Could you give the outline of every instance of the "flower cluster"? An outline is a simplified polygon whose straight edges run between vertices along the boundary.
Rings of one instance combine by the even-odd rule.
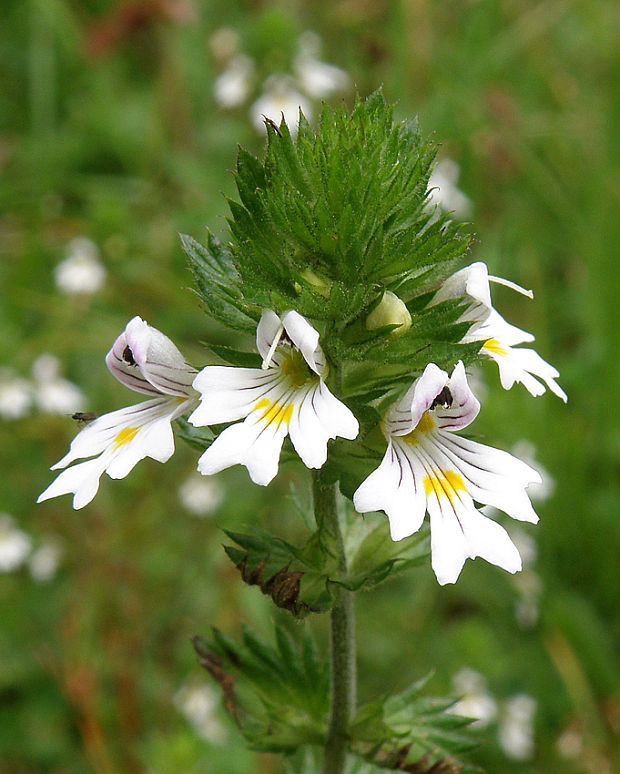
[[[351,78],[344,70],[320,60],[321,40],[315,33],[308,31],[302,34],[297,41],[297,52],[292,61],[292,72],[272,72],[258,85],[256,71],[263,69],[263,62],[258,64],[250,57],[240,52],[238,35],[233,29],[221,28],[214,33],[211,40],[211,46],[214,57],[224,68],[214,82],[214,98],[223,110],[234,110],[244,106],[258,86],[258,95],[249,108],[249,116],[257,131],[263,134],[265,118],[279,123],[283,114],[292,134],[296,132],[300,110],[309,119],[313,114],[313,103],[335,94],[344,94],[350,89]]]
[[[264,310],[257,327],[256,346],[263,364],[256,368],[208,365],[199,372],[186,363],[178,349],[166,336],[137,317],[130,321],[105,358],[111,373],[130,389],[151,396],[150,400],[94,419],[76,436],[67,455],[54,468],[66,468],[39,497],[39,502],[72,491],[76,509],[92,501],[104,470],[112,478],[124,478],[144,456],[165,462],[174,451],[171,422],[185,413],[195,427],[225,425],[198,460],[198,472],[209,476],[238,463],[245,466],[255,484],[268,485],[276,475],[286,436],[307,468],[321,468],[327,460],[329,439],[354,439],[359,435],[359,423],[353,413],[327,386],[329,370],[318,332],[298,311],[290,310],[280,316],[271,310]],[[357,487],[352,500],[358,513],[381,510],[388,516],[392,539],[398,541],[420,530],[427,511],[430,517],[432,566],[440,584],[456,582],[466,558],[481,557],[511,573],[521,570],[521,556],[503,527],[482,513],[478,506],[491,506],[518,520],[534,523],[538,520],[526,491],[528,486],[542,481],[538,472],[516,456],[458,435],[478,416],[480,404],[469,387],[463,362],[458,361],[450,374],[431,362],[385,413],[380,426],[387,446],[381,464]],[[555,381],[559,374],[533,350],[514,346],[534,338],[506,322],[491,306],[489,281],[501,282],[527,294],[514,284],[489,276],[485,265],[477,262],[449,277],[433,295],[431,306],[450,299],[464,299],[466,306],[459,320],[471,324],[462,342],[481,342],[481,352],[499,363],[501,383],[507,390],[519,381],[535,396],[548,388],[565,401],[567,397]],[[68,467],[76,459],[93,458]]]

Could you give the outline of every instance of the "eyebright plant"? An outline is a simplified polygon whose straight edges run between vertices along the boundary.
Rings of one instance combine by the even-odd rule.
[[[235,177],[240,200],[230,201],[229,238],[224,243],[208,231],[206,244],[181,236],[206,314],[228,328],[247,335],[247,350],[211,345],[211,357],[225,364],[193,369],[165,335],[135,316],[113,345],[105,361],[113,375],[132,390],[151,396],[146,402],[96,418],[76,436],[67,455],[53,468],[65,468],[38,501],[72,492],[76,509],[92,501],[103,472],[121,479],[145,456],[164,463],[174,451],[171,422],[182,417],[178,432],[201,451],[197,470],[209,476],[237,463],[246,466],[253,483],[266,486],[276,477],[282,452],[311,470],[314,525],[301,545],[294,545],[254,524],[252,534],[227,533],[232,543],[225,549],[244,579],[298,619],[330,611],[331,629],[329,661],[319,654],[308,631],[297,642],[276,626],[274,647],[246,629],[240,644],[218,630],[193,641],[201,663],[222,688],[225,705],[252,748],[294,754],[306,745],[322,750],[323,774],[341,774],[351,756],[383,769],[423,772],[463,772],[458,756],[472,746],[466,719],[447,712],[452,701],[421,696],[425,681],[364,706],[357,706],[353,594],[428,560],[429,542],[423,521],[429,512],[431,565],[440,584],[456,582],[466,559],[481,557],[511,573],[521,570],[521,559],[506,530],[478,509],[489,504],[518,520],[537,522],[526,488],[540,479],[538,473],[514,456],[461,435],[482,408],[468,384],[467,369],[489,356],[498,364],[502,387],[509,389],[518,381],[535,397],[549,390],[566,401],[556,370],[523,344],[534,337],[506,322],[492,306],[489,282],[498,282],[531,296],[516,284],[489,275],[484,262],[463,267],[472,240],[448,215],[429,206],[429,182],[436,150],[412,121],[397,122],[379,91],[347,111],[325,107],[315,132],[301,113],[295,141],[286,124],[266,120],[267,150],[262,161],[240,148]],[[359,514],[382,511],[388,519],[366,524]],[[295,507],[308,510],[300,497]]]

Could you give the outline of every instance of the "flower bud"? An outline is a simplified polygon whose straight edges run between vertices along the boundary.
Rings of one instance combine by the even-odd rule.
[[[312,287],[314,291],[327,298],[329,298],[331,290],[331,282],[318,275],[311,269],[307,268],[302,272],[301,277]]]
[[[385,291],[380,303],[376,306],[368,316],[366,320],[366,328],[372,330],[389,325],[398,325],[399,327],[391,331],[391,334],[400,335],[410,328],[412,321],[411,315],[404,302],[391,291]]]

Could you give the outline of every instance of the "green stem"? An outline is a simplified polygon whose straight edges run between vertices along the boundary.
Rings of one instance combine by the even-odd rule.
[[[324,755],[323,774],[343,774],[347,756],[346,750],[349,725],[356,701],[356,669],[355,626],[353,594],[345,589],[340,588],[330,614],[330,661],[331,685],[329,722]],[[331,547],[337,551],[340,571],[346,572],[346,558],[343,540],[338,519],[335,484],[325,484],[319,471],[313,471],[313,491],[315,514],[318,526]]]

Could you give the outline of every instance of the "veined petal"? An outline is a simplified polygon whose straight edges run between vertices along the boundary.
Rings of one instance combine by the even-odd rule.
[[[324,355],[319,343],[319,333],[306,319],[294,310],[290,310],[283,315],[282,322],[287,334],[293,343],[302,354],[308,365],[317,375],[324,377],[326,374],[326,363]]]
[[[95,459],[73,465],[62,472],[40,496],[37,502],[71,492],[75,494],[73,507],[78,509],[90,502],[98,490],[100,476],[105,470],[111,478],[124,478],[140,460],[148,456],[158,461],[165,462],[174,451],[174,444],[171,421],[195,406],[195,399],[181,399],[174,397],[163,397],[105,415],[94,421],[80,432],[71,445],[69,453],[51,469],[64,467],[77,458],[98,455]]]
[[[108,368],[114,377],[120,382],[134,391],[150,395],[161,395],[160,391],[148,382],[137,367],[130,362],[133,358],[128,347],[125,332],[123,332],[115,341],[112,347],[106,356],[105,361]]]
[[[395,542],[415,533],[421,527],[426,510],[426,496],[421,484],[420,467],[415,455],[411,454],[402,442],[396,439],[388,441],[388,447],[380,465],[360,486],[354,494],[353,500],[356,510],[361,513],[382,509],[387,515],[389,520],[391,536]]]
[[[276,369],[263,370],[259,369],[221,366],[206,366],[194,379],[194,388],[201,393],[201,403],[189,417],[189,422],[197,426],[216,424],[234,421],[245,417],[252,411],[258,401],[265,397],[272,398],[272,391],[277,390],[284,380],[283,375]]]
[[[71,443],[69,451],[59,462],[52,466],[52,470],[64,468],[76,459],[95,456],[103,451],[112,444],[119,433],[128,427],[139,427],[147,423],[155,417],[172,414],[177,411],[181,404],[176,398],[160,397],[158,398],[108,413],[92,421],[81,430]]]
[[[439,431],[429,436],[420,443],[425,451],[439,468],[456,470],[464,480],[466,488],[472,498],[485,505],[492,505],[502,510],[515,519],[537,523],[538,518],[525,491],[529,483],[540,483],[540,475],[535,470],[507,452],[447,433]]]
[[[117,339],[106,357],[106,364],[113,375],[124,384],[134,390],[148,394],[162,394],[189,397],[193,395],[192,382],[197,371],[187,364],[179,350],[168,337],[136,316],[127,325],[124,331]]]
[[[433,363],[428,363],[422,375],[413,384],[398,403],[390,409],[386,415],[384,423],[386,432],[391,435],[405,435],[412,431],[418,424],[424,413],[431,407],[432,403],[449,381],[448,374]]]
[[[463,338],[464,343],[494,339],[502,343],[502,345],[511,346],[518,344],[534,341],[535,337],[531,334],[507,322],[497,311],[493,309],[485,320],[479,324],[472,327]]]
[[[448,387],[452,398],[452,404],[448,406],[438,405],[434,412],[434,418],[437,426],[446,430],[458,430],[466,427],[473,422],[480,410],[480,404],[469,387],[463,363],[459,361],[455,367],[451,376]]]
[[[486,341],[481,351],[497,362],[500,373],[500,380],[504,389],[509,389],[516,383],[522,383],[533,396],[539,396],[545,392],[545,388],[535,377],[542,379],[550,390],[565,402],[567,401],[567,395],[555,381],[559,376],[559,372],[542,358],[535,350],[528,348],[503,346],[501,342],[492,339]]]
[[[310,468],[321,468],[327,458],[327,444],[329,440],[339,436],[349,439],[355,438],[359,431],[359,424],[350,410],[340,401],[333,396],[321,379],[296,393],[293,400],[294,406],[289,425],[290,436],[294,447],[306,466]]]
[[[183,397],[187,397],[193,394],[192,383],[197,371],[187,364],[181,353],[171,340],[157,329],[149,325],[138,317],[134,317],[126,327],[126,336],[127,344],[137,367],[147,381],[162,393]]]
[[[456,582],[466,559],[480,557],[512,573],[519,571],[522,566],[520,555],[504,529],[498,524],[483,516],[474,506],[470,498],[463,496],[453,502],[446,497],[434,493],[429,495],[428,506],[431,524],[431,563],[439,583],[443,585]]]

